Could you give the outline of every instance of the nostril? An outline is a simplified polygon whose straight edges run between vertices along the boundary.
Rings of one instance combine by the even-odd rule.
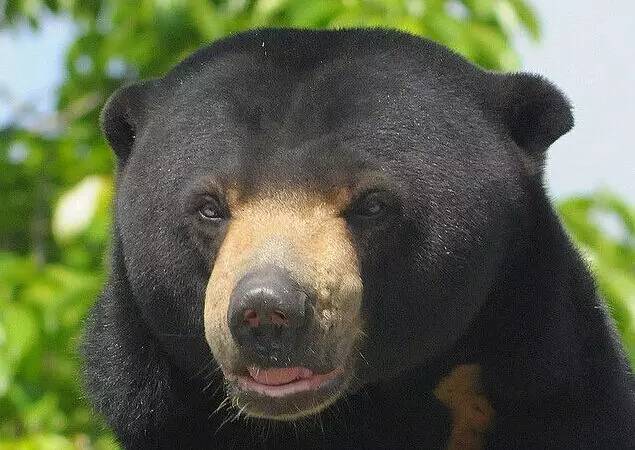
[[[270,320],[274,325],[281,326],[287,326],[289,325],[289,321],[287,317],[283,312],[276,310],[270,314]]]
[[[244,312],[243,318],[243,322],[250,327],[255,328],[259,326],[260,324],[260,319],[257,312],[253,309],[249,309]]]

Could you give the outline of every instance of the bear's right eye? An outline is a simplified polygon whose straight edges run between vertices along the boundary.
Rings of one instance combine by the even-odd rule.
[[[201,218],[208,221],[212,221],[216,222],[222,220],[224,216],[222,209],[218,200],[213,197],[206,196],[203,204],[199,207],[198,212]]]
[[[376,222],[399,211],[398,203],[391,193],[382,191],[370,191],[359,197],[351,206],[348,211],[348,215],[349,219],[365,223]]]

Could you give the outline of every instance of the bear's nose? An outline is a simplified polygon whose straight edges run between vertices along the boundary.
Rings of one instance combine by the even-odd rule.
[[[267,268],[248,273],[240,279],[231,295],[228,313],[228,324],[233,337],[244,352],[262,362],[275,365],[287,363],[295,359],[303,350],[302,344],[310,327],[313,314],[311,297],[283,269]]]

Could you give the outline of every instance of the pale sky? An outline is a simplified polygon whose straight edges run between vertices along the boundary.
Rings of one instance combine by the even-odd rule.
[[[547,169],[547,181],[551,193],[558,197],[605,187],[617,192],[635,204],[635,146],[634,142],[635,112],[635,0],[530,0],[537,10],[545,33],[542,39],[536,46],[520,38],[517,46],[522,56],[524,69],[544,75],[556,83],[574,104],[575,128],[550,148]]]
[[[20,104],[28,103],[36,106],[38,112],[51,111],[54,95],[53,89],[63,80],[64,50],[72,41],[74,31],[68,20],[49,18],[43,22],[42,32],[32,33],[25,27],[14,30],[0,32],[0,95],[0,125],[6,122],[8,115],[8,110],[6,106],[6,90]]]
[[[540,43],[534,44],[521,37],[516,42],[522,58],[524,70],[542,74],[556,83],[567,95],[575,106],[576,125],[573,131],[550,148],[547,170],[547,183],[552,196],[558,197],[605,188],[614,190],[635,204],[635,154],[632,134],[635,116],[635,0],[613,0],[609,2],[594,0],[530,0],[537,10],[543,26],[544,35]],[[0,124],[7,120],[8,113],[4,96],[7,89],[11,96],[23,102],[35,103],[39,111],[49,111],[52,105],[53,89],[63,78],[63,51],[73,37],[73,31],[68,22],[60,19],[50,19],[45,21],[42,33],[34,34],[24,30],[0,33],[0,106]]]

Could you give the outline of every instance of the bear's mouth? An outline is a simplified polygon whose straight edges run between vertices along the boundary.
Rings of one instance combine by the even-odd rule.
[[[251,366],[241,373],[236,373],[225,376],[228,387],[228,394],[232,397],[236,406],[249,416],[286,421],[294,420],[317,413],[335,402],[345,390],[349,380],[348,372],[345,368],[339,367],[326,371],[318,372],[306,367],[300,366],[281,368],[262,368]]]
[[[314,373],[310,368],[300,367],[262,369],[255,367],[248,368],[249,376],[237,376],[238,383],[242,389],[270,397],[283,397],[309,391],[315,391],[326,386],[330,382],[336,381],[338,377],[342,375],[344,369],[338,368],[326,373]]]

